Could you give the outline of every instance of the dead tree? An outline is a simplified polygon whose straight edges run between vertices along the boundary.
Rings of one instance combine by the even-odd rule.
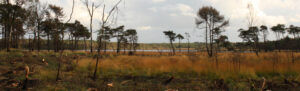
[[[85,4],[85,5],[89,14],[90,18],[90,30],[91,34],[90,38],[91,36],[90,43],[90,50],[91,54],[93,51],[93,39],[92,35],[93,33],[93,26],[92,28],[93,20],[94,12],[95,12],[97,8],[99,8],[101,4],[96,5],[94,4],[96,3],[92,2],[92,6],[90,8],[89,4],[90,6],[89,2],[90,4],[89,0],[86,0],[82,2]]]
[[[64,35],[62,32],[62,37],[60,43],[61,41],[60,46],[59,50],[60,48],[60,53],[59,62],[57,74],[56,79],[57,82],[60,78],[59,78],[61,67],[61,63],[64,49],[64,45],[63,47],[64,43]],[[70,15],[69,18],[65,23],[69,23],[72,18],[73,12],[74,10],[75,0],[73,0],[72,10]]]
[[[98,47],[97,51],[97,55],[96,64],[93,76],[93,80],[96,80],[97,78],[96,73],[97,75],[97,70],[99,62],[100,56],[100,50],[101,50],[103,46],[102,45],[102,40],[104,36],[103,37],[104,33],[104,29],[103,28],[110,25],[107,24],[111,16],[113,16],[113,13],[114,15],[117,10],[118,12],[118,6],[121,2],[123,0],[119,0],[112,8],[108,13],[107,17],[106,15],[105,17],[105,11],[106,7],[104,3],[103,7],[102,18],[102,23],[101,28],[99,32],[100,32],[98,36],[99,36],[98,46],[97,49]]]

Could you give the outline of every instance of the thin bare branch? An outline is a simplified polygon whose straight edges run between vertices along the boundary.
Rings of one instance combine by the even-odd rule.
[[[72,19],[73,11],[74,13],[75,0],[73,0],[72,9],[69,19],[65,22],[67,23]]]
[[[108,16],[107,17],[103,23],[105,24],[108,20],[109,18],[112,14],[117,8],[119,4],[120,4],[122,0],[118,0],[120,1],[116,4],[114,6],[109,12]]]

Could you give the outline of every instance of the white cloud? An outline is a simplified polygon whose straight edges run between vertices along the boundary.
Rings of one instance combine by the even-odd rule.
[[[172,14],[168,14],[173,17],[178,16],[178,15],[174,13],[170,13]]]
[[[139,30],[149,30],[153,28],[150,26],[142,26],[137,28]]]
[[[165,2],[167,0],[152,0],[152,2],[156,3]]]
[[[193,10],[191,7],[185,4],[177,4],[178,9],[183,12],[192,12]]]
[[[194,12],[193,8],[192,8],[189,6],[185,4],[177,4],[177,8],[181,13],[182,15],[186,16],[190,16],[195,17],[195,13],[194,15],[193,10]]]
[[[220,14],[224,15],[226,19],[230,19],[230,27],[225,29],[230,30],[224,33],[224,34],[228,35],[231,41],[242,41],[238,36],[239,32],[236,31],[240,28],[246,28],[247,24],[246,21],[246,17],[248,12],[247,5],[250,1],[254,4],[257,15],[258,21],[257,25],[264,24],[270,27],[279,23],[286,24],[287,26],[291,24],[298,26],[300,26],[300,7],[299,9],[300,0],[126,0],[126,2],[120,4],[120,10],[118,19],[119,25],[124,25],[128,28],[135,28],[138,30],[156,30],[154,31],[143,31],[139,32],[139,36],[145,36],[138,39],[142,42],[163,42],[156,39],[160,39],[164,36],[158,36],[163,30],[167,30],[172,29],[179,33],[183,32],[195,33],[191,41],[202,41],[203,38],[199,38],[200,33],[197,30],[196,34],[194,30],[195,25],[194,23],[195,19],[194,18],[198,9],[204,6],[211,6],[215,8],[220,11]],[[77,19],[87,27],[89,27],[89,17],[85,7],[80,0],[75,0],[76,2],[75,10],[73,16],[72,22]],[[41,0],[41,2],[51,4],[55,4],[64,8],[64,12],[67,20],[71,10],[72,0]],[[102,13],[102,9],[100,8],[95,12],[93,26],[95,30],[99,29],[99,20],[101,20]],[[119,0],[109,0],[104,3],[114,4]],[[92,0],[96,2],[100,2],[103,0]],[[107,9],[111,8],[111,5],[107,5]],[[155,37],[156,41],[153,41],[153,37]],[[92,36],[96,36],[96,32],[95,34]]]
[[[297,15],[293,16],[295,17],[289,17],[289,21],[295,23],[300,23],[300,14]]]
[[[151,10],[153,12],[157,12],[158,11],[156,7],[152,7],[148,9]]]

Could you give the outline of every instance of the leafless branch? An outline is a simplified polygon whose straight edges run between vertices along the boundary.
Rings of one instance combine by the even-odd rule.
[[[110,17],[113,13],[114,11],[118,9],[118,5],[120,4],[122,0],[119,0],[119,2],[115,4],[113,8],[109,11],[108,15],[104,20],[104,9],[103,12],[103,17],[102,18],[103,24],[106,24]],[[104,8],[105,10],[105,5]]]
[[[72,9],[69,19],[65,22],[67,23],[72,19],[73,11],[74,13],[75,0],[73,0]]]

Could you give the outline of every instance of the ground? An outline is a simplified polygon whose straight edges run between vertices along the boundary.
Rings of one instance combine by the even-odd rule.
[[[24,67],[28,65],[30,69],[29,80],[26,88],[35,91],[51,91],[55,90],[62,91],[85,91],[89,89],[116,91],[154,91],[163,91],[169,89],[184,91],[210,90],[251,91],[269,90],[276,91],[288,90],[295,91],[300,90],[300,61],[300,53],[284,52],[276,52],[260,53],[258,57],[253,53],[219,53],[217,57],[207,57],[205,53],[193,53],[189,54],[185,53],[179,53],[175,56],[168,56],[168,52],[162,55],[159,53],[139,53],[133,56],[109,53],[101,56],[97,73],[97,79],[92,79],[97,55],[85,52],[64,52],[62,56],[58,53],[50,52],[25,52],[18,50],[11,52],[0,52],[0,90],[19,90],[24,87],[25,77],[25,71]],[[57,69],[60,60],[61,62],[61,70],[58,81],[56,81]]]

